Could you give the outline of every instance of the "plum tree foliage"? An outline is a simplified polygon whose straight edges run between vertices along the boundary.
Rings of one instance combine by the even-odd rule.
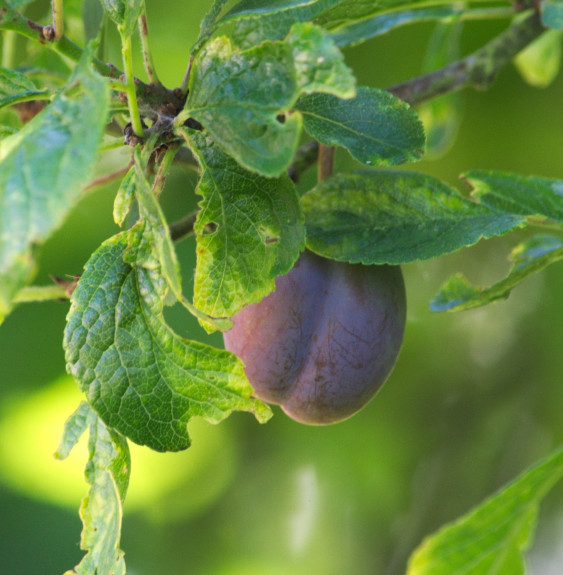
[[[65,457],[84,432],[89,431],[88,495],[82,507],[84,558],[75,573],[125,573],[125,560],[119,545],[121,514],[130,474],[128,440],[159,451],[177,451],[190,447],[187,423],[196,415],[217,424],[235,410],[252,412],[261,423],[272,417],[268,403],[279,404],[291,417],[306,423],[330,423],[349,417],[371,399],[391,371],[402,343],[406,304],[400,265],[434,258],[526,226],[541,228],[513,250],[514,267],[506,278],[487,288],[472,287],[460,274],[448,280],[430,304],[435,311],[468,309],[507,297],[515,285],[563,257],[563,180],[475,169],[463,176],[472,188],[468,196],[435,177],[393,167],[445,150],[456,135],[458,91],[467,88],[487,89],[500,69],[514,60],[526,81],[546,86],[558,72],[563,8],[557,1],[478,4],[423,0],[375,2],[336,0],[214,0],[203,20],[180,86],[164,87],[153,64],[144,0],[101,0],[100,4],[52,0],[52,21],[43,25],[24,16],[27,0],[0,0],[0,21],[3,37],[0,102],[0,320],[24,302],[65,298],[71,301],[63,339],[68,369],[84,394],[84,401],[67,421],[58,456]],[[409,564],[409,574],[468,572],[466,565],[480,566],[474,573],[523,573],[522,553],[530,543],[538,502],[563,473],[561,450],[556,452],[452,528],[440,532],[417,549]],[[32,285],[37,250],[71,213],[84,189],[121,177],[112,216],[123,231],[103,242],[86,263],[81,277],[44,286]],[[428,48],[429,73],[385,89],[359,85],[342,51],[402,25],[437,21],[437,39]],[[159,201],[172,166],[182,161],[198,173],[198,211],[168,223]],[[179,337],[165,321],[164,307],[178,302],[197,318],[205,331],[223,331],[227,350]],[[462,21],[506,18],[506,29],[470,55],[455,56]],[[18,35],[72,63],[64,80],[56,65],[15,66],[12,47]],[[197,254],[193,300],[185,295],[174,242],[194,234]],[[130,163],[100,180],[93,172],[99,153],[119,146],[130,148]],[[123,61],[107,63],[98,39],[111,26],[118,28]],[[138,32],[148,83],[134,77],[132,38]],[[355,168],[337,173],[334,168],[335,148],[346,150]],[[317,184],[300,194],[296,188],[303,174],[317,165]],[[64,32],[70,17],[82,47]],[[518,528],[502,529],[508,518],[518,517]],[[483,530],[497,534],[483,542]]]

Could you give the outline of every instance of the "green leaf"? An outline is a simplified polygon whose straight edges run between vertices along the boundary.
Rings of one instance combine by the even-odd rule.
[[[328,8],[337,4],[343,0],[306,0],[286,1],[282,0],[278,2],[242,2],[238,4],[223,18],[222,22],[234,21],[235,25],[232,34],[233,41],[242,48],[256,46],[267,40],[281,40],[287,35],[294,24],[300,22],[309,22]]]
[[[540,88],[544,88],[552,84],[559,72],[561,63],[562,51],[562,30],[548,30],[518,54],[514,60],[516,67],[522,76],[530,85]]]
[[[437,158],[445,154],[456,139],[461,120],[464,98],[464,94],[460,92],[453,92],[427,101],[418,107],[417,111],[424,124],[426,133],[426,158]],[[461,34],[463,29],[463,21],[457,17],[450,20],[436,24],[427,49],[423,69],[425,74],[448,65],[459,58]]]
[[[355,92],[355,79],[346,65],[342,55],[322,30],[309,24],[295,24],[285,42],[266,42],[257,47],[241,51],[233,50],[227,37],[217,38],[202,49],[194,61],[185,113],[200,122],[222,148],[247,169],[272,177],[280,175],[289,165],[296,150],[301,126],[301,115],[290,113],[299,95],[316,91],[331,93],[343,97],[352,97]]]
[[[136,168],[133,165],[122,180],[114,201],[113,212],[113,216],[115,223],[121,227],[123,224],[129,212],[135,197],[136,182],[135,177]]]
[[[224,6],[228,0],[213,0],[213,4],[203,18],[200,24],[200,32],[197,40],[192,49],[192,53],[198,52],[201,47],[212,35],[217,26],[217,20]]]
[[[220,37],[206,45],[199,53],[193,65],[186,109],[189,115],[201,123],[219,145],[245,167],[268,176],[277,176],[287,168],[297,147],[301,123],[299,114],[287,116],[283,122],[279,120],[279,115],[290,110],[297,96],[297,80],[290,46],[282,43],[266,43],[251,50],[233,53],[228,38]]]
[[[139,17],[144,7],[144,0],[100,0],[104,10],[119,28],[124,37],[130,37],[135,29]]]
[[[507,298],[514,287],[529,276],[540,271],[549,265],[563,258],[563,240],[555,236],[547,235],[537,235],[530,238],[515,248],[510,255],[514,265],[508,276],[502,280],[487,288],[474,287],[460,274],[453,275],[442,287],[430,303],[431,311],[461,311],[489,304],[495,300]]]
[[[168,286],[160,274],[142,267],[134,268],[122,259],[128,247],[127,233],[121,233],[106,241],[91,257],[74,293],[65,331],[64,342],[68,371],[76,378],[90,403],[107,425],[140,444],[144,444],[158,451],[175,451],[189,448],[190,442],[186,425],[193,416],[202,417],[213,424],[219,422],[235,410],[253,411],[260,421],[265,421],[272,414],[267,406],[251,398],[252,390],[244,374],[243,364],[231,353],[181,338],[166,325],[163,316],[163,302]]]
[[[129,248],[125,256],[125,261],[133,266],[140,266],[153,271],[165,280],[171,292],[171,297],[166,299],[166,303],[172,304],[178,301],[191,313],[203,323],[215,330],[225,331],[232,327],[232,322],[228,319],[211,317],[199,310],[183,296],[179,264],[168,226],[163,212],[145,177],[141,161],[139,147],[135,151],[135,176],[133,180],[133,187],[139,203],[140,220],[129,232],[128,238]]]
[[[424,541],[412,555],[408,564],[407,575],[450,575],[454,574],[475,575],[523,575],[525,571],[523,554],[531,545],[540,501],[563,475],[563,450],[559,450],[530,469],[487,501],[457,521],[445,527]]]
[[[496,171],[472,170],[462,175],[473,188],[472,195],[482,203],[503,211],[524,216],[530,216],[539,215],[556,222],[563,223],[563,181],[535,176],[525,177],[520,175]]]
[[[36,98],[45,98],[49,91],[43,90],[38,90],[33,82],[25,75],[17,71],[5,68],[0,68],[0,108],[14,104],[23,101],[27,101]]]
[[[285,174],[277,179],[266,178],[247,171],[215,147],[210,139],[206,139],[200,134],[192,134],[191,141],[202,168],[201,178],[196,192],[203,197],[195,226],[197,246],[197,262],[194,287],[194,302],[197,308],[212,316],[232,316],[243,307],[264,297],[275,288],[275,277],[290,270],[304,247],[305,236],[302,213],[297,193],[292,182]]]
[[[367,165],[391,165],[420,159],[424,149],[424,131],[416,113],[405,103],[385,91],[364,87],[359,87],[355,98],[345,100],[326,94],[313,94],[301,97],[295,106],[303,115],[305,129],[316,139],[329,146],[341,146],[347,149],[355,159]]]
[[[330,34],[338,47],[354,46],[402,26],[415,23],[447,19],[460,15],[476,14],[478,10],[469,10],[465,7],[453,5],[449,6],[437,6],[399,10],[392,12],[386,12],[346,24],[330,31]]]
[[[123,512],[122,507],[129,481],[131,464],[128,446],[126,440],[116,432],[107,428],[87,404],[83,402],[72,416],[66,421],[65,430],[56,456],[60,459],[65,458],[84,432],[89,428],[89,458],[85,473],[90,489],[81,506],[80,513],[83,524],[81,547],[87,554],[72,572],[78,575],[125,575],[124,553],[119,548]]]
[[[291,46],[295,64],[298,88],[302,92],[308,93],[319,92],[333,94],[342,98],[351,98],[356,95],[355,79],[351,70],[345,65],[343,56],[327,33],[320,28],[309,23],[297,23],[292,28],[286,40]]]
[[[307,247],[322,256],[341,261],[369,264],[400,264],[436,257],[476,243],[480,239],[503,234],[526,224],[524,219],[509,213],[504,213],[464,198],[454,189],[431,176],[407,171],[373,171],[364,170],[351,174],[341,174],[323,181],[303,196],[302,201],[306,219]]]
[[[0,141],[0,318],[10,310],[12,297],[29,279],[33,270],[33,246],[45,241],[62,222],[78,198],[94,164],[105,126],[108,103],[108,92],[106,82],[93,71],[85,58],[80,64],[71,78],[66,89],[55,98],[53,102],[16,134]]]
[[[563,0],[543,0],[541,3],[541,14],[542,22],[545,26],[559,30],[563,30]]]

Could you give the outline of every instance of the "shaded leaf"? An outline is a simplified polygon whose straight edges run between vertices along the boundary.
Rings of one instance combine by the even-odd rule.
[[[163,317],[163,302],[167,289],[166,281],[160,274],[145,268],[134,268],[122,259],[128,247],[127,234],[122,233],[106,241],[91,257],[74,293],[65,331],[64,343],[68,371],[76,378],[90,403],[107,425],[140,444],[144,444],[158,451],[177,451],[189,447],[190,442],[186,425],[192,417],[199,416],[213,423],[219,422],[235,410],[253,411],[261,422],[272,414],[265,405],[251,398],[252,390],[244,374],[244,367],[236,357],[228,352],[180,338],[166,324]]]
[[[563,181],[535,176],[525,176],[497,171],[472,170],[461,176],[473,186],[472,196],[477,198],[479,202],[503,211],[524,216],[530,216],[539,215],[556,222],[563,223]]]
[[[513,61],[516,67],[524,79],[532,86],[540,88],[544,88],[550,85],[554,81],[558,74],[560,69],[562,53],[562,34],[561,30],[548,30],[518,54]]]
[[[90,488],[87,495],[82,502],[80,513],[83,524],[81,547],[87,554],[71,573],[79,575],[125,575],[124,553],[119,549],[123,511],[122,506],[128,488],[131,466],[130,454],[126,440],[116,432],[107,428],[99,418],[86,403],[82,402],[77,410],[66,422],[65,429],[57,455],[61,459],[65,458],[87,428],[89,432],[89,458],[85,472]]]
[[[243,307],[264,297],[275,288],[274,278],[290,270],[304,247],[305,237],[302,212],[296,190],[288,176],[284,175],[277,179],[266,178],[247,171],[215,147],[210,139],[205,139],[201,134],[193,134],[191,140],[202,169],[201,179],[196,192],[203,197],[195,226],[197,258],[194,289],[194,302],[197,308],[212,316],[230,317]]]
[[[457,521],[446,526],[424,541],[412,555],[408,564],[407,575],[449,575],[456,573],[467,575],[522,575],[525,571],[523,554],[531,545],[540,501],[563,475],[563,450],[560,449],[526,472],[487,501]]]
[[[83,60],[69,81],[67,88],[56,97],[54,101],[17,133],[2,140],[0,146],[0,318],[8,312],[13,295],[29,280],[33,270],[32,246],[44,241],[62,222],[78,198],[94,164],[105,126],[108,97],[106,82],[93,71],[87,61]]]
[[[331,36],[339,47],[353,46],[375,37],[379,36],[399,27],[410,24],[445,19],[464,14],[477,12],[457,5],[437,6],[400,10],[378,14],[372,17],[362,19],[338,27],[330,31]]]
[[[344,100],[328,94],[313,94],[301,97],[295,106],[303,115],[305,129],[316,139],[329,146],[343,146],[359,161],[368,165],[391,165],[420,159],[424,149],[424,131],[416,113],[405,103],[385,91],[364,87],[359,87],[355,98]]]
[[[549,265],[563,258],[563,240],[555,236],[545,235],[538,235],[530,238],[515,248],[510,255],[514,265],[508,276],[502,280],[487,288],[474,287],[460,274],[453,275],[443,286],[430,303],[431,311],[461,311],[489,304],[495,300],[507,298],[513,288],[529,276],[540,271]]]
[[[281,40],[287,35],[294,24],[300,22],[310,22],[328,8],[337,4],[343,0],[305,0],[293,2],[288,0],[285,10],[269,4],[255,2],[251,9],[248,2],[241,10],[240,3],[225,15],[224,21],[235,21],[232,37],[234,42],[241,47],[247,48],[252,46],[256,46],[266,40]]]
[[[464,94],[460,92],[452,92],[422,103],[417,109],[419,116],[424,123],[426,134],[426,158],[437,158],[446,153],[456,139],[461,120],[464,98]],[[454,19],[436,24],[426,52],[423,73],[428,73],[448,65],[459,58],[461,34],[463,29],[463,22],[459,17]]]
[[[559,30],[563,30],[563,0],[543,0],[541,3],[541,14],[542,22],[545,26]]]
[[[323,181],[303,196],[302,202],[306,217],[307,247],[322,256],[341,261],[369,264],[400,264],[436,257],[476,243],[480,239],[503,234],[526,224],[524,219],[510,213],[505,213],[462,197],[455,189],[428,175],[404,171],[362,171],[350,174],[341,174]]]

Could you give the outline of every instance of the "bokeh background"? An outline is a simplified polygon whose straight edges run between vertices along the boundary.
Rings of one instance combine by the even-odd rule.
[[[190,427],[194,447],[179,454],[158,454],[133,446],[133,472],[121,538],[130,575],[304,575],[394,575],[404,573],[407,557],[426,535],[462,514],[563,442],[563,265],[555,265],[518,287],[507,301],[459,314],[432,314],[427,303],[452,272],[461,271],[473,282],[486,285],[504,277],[510,266],[507,257],[512,247],[533,231],[527,229],[432,261],[404,266],[409,305],[407,329],[402,354],[391,377],[376,399],[352,419],[331,427],[315,428],[296,424],[276,409],[272,421],[260,426],[249,414],[235,414],[218,427],[195,421]],[[0,328],[0,571],[20,575],[56,575],[80,561],[78,505],[87,488],[83,478],[86,448],[82,443],[64,463],[53,458],[65,420],[81,399],[75,383],[65,374],[61,340],[69,303],[22,304]],[[405,167],[432,174],[464,190],[458,176],[472,167],[563,178],[563,75],[545,90],[528,87],[513,67],[508,67],[487,93],[465,92],[458,136],[446,155]],[[49,275],[79,274],[90,253],[105,239],[118,231],[111,217],[116,185],[108,185],[86,195],[60,230],[40,250],[37,283],[47,283]],[[401,29],[345,52],[361,84],[384,88],[419,74],[433,25],[422,24]],[[180,85],[189,51],[209,1],[146,0],[157,73],[168,87]],[[560,575],[563,562],[563,485],[558,485],[543,503],[536,542],[529,556],[531,574]],[[183,166],[174,169],[162,200],[171,222],[195,208],[197,174]],[[466,24],[460,45],[463,55],[477,48],[507,25],[505,21]],[[168,320],[181,335],[221,346],[220,335],[209,336],[180,308],[167,309]],[[177,244],[187,294],[191,289],[195,262],[193,238]],[[127,151],[107,152],[100,162],[99,174],[126,164]],[[15,47],[22,66],[37,57],[36,49],[19,39]],[[47,23],[48,2],[32,2],[27,11],[32,18]],[[112,32],[107,35],[108,56],[120,65],[119,47]],[[302,179],[302,192],[315,182],[313,169]],[[338,154],[337,165],[344,170],[352,165],[345,154]]]

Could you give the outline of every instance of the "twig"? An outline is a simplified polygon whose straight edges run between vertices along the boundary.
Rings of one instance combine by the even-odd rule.
[[[318,183],[328,178],[333,175],[334,162],[335,148],[333,147],[320,144],[318,148],[318,166],[317,177]]]
[[[538,13],[534,13],[511,26],[480,49],[465,58],[443,68],[389,88],[388,91],[409,104],[414,105],[443,94],[470,87],[480,90],[485,90],[491,85],[500,70],[506,65],[524,48],[539,36],[545,29],[542,24]]]
[[[89,191],[100,186],[102,186],[124,176],[129,170],[133,164],[132,160],[128,165],[91,181],[84,189],[85,191]]]
[[[146,8],[144,8],[139,19],[139,28],[144,64],[149,80],[151,84],[158,84],[159,82],[150,47],[148,29],[146,14]]]
[[[140,138],[144,137],[144,130],[139,111],[135,85],[135,77],[133,72],[132,49],[131,36],[123,34],[120,29],[122,48],[123,62],[125,70],[127,102],[128,103],[131,125],[134,135]]]
[[[199,210],[195,210],[188,214],[179,220],[170,224],[169,226],[170,234],[172,241],[177,242],[187,237],[192,234],[194,230],[194,226],[197,216]]]

